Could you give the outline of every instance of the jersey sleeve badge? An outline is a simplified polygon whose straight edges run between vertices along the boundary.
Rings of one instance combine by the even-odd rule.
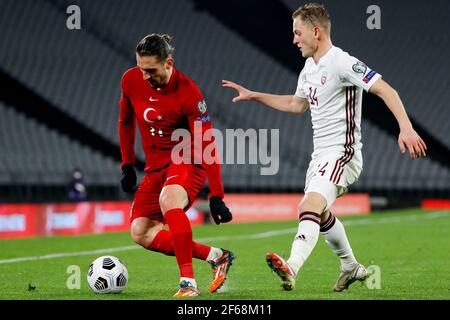
[[[359,61],[357,61],[352,67],[353,71],[357,73],[362,73],[364,75],[366,73],[367,67],[363,62]]]
[[[207,111],[207,106],[205,101],[203,100],[201,101],[199,101],[197,107],[198,111],[203,114]]]

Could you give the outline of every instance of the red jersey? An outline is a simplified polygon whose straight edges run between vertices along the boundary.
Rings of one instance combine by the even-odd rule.
[[[122,90],[120,101],[119,133],[122,158],[122,164],[135,164],[136,158],[134,147],[136,120],[142,137],[142,145],[146,159],[145,173],[163,168],[171,163],[172,148],[180,142],[171,140],[172,134],[176,129],[185,129],[191,132],[193,147],[194,127],[194,121],[201,121],[203,132],[212,128],[203,95],[193,80],[174,68],[169,81],[165,87],[156,90],[142,77],[142,73],[138,67],[134,67],[124,73],[121,84]],[[220,163],[207,164],[201,161],[207,172],[212,196],[218,196],[223,197],[223,187],[220,170]],[[212,142],[204,142],[201,149],[203,149]]]

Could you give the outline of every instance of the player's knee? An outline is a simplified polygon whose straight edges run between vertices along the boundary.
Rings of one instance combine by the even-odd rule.
[[[164,214],[168,211],[175,208],[185,208],[188,204],[188,198],[187,193],[182,186],[176,185],[171,185],[164,187],[161,193],[159,198],[159,202],[161,209],[162,213]]]
[[[318,193],[314,192],[310,192],[312,193],[307,193],[303,199],[300,203],[298,207],[300,213],[305,212],[313,212],[319,214],[321,214],[325,211],[327,204],[325,197],[324,197]]]
[[[163,213],[164,214],[173,207],[173,202],[171,198],[170,193],[166,192],[161,192],[159,199],[159,203],[161,208],[161,210]]]
[[[132,228],[131,231],[131,237],[132,239],[135,243],[145,247],[148,241],[146,236],[144,233],[137,231]]]
[[[156,234],[162,227],[155,223],[150,223],[146,221],[141,220],[141,218],[136,218],[138,219],[133,220],[130,230],[131,230],[131,237],[134,242],[146,248],[149,247],[154,238]]]
[[[141,235],[131,232],[131,237],[132,239],[135,243],[145,247],[146,241],[145,242],[145,237]]]
[[[325,210],[321,215],[321,219],[320,223],[321,225],[325,223],[329,218],[330,214],[330,211],[329,210]]]

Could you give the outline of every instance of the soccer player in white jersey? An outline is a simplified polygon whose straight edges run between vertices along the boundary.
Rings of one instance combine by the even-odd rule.
[[[399,148],[403,154],[408,149],[411,159],[425,156],[426,145],[413,128],[399,96],[395,90],[381,78],[381,75],[344,51],[332,44],[330,36],[331,23],[329,15],[325,8],[318,4],[306,4],[293,12],[293,42],[306,60],[304,67],[299,76],[297,89],[294,95],[276,95],[249,90],[231,81],[223,80],[223,87],[235,89],[239,95],[233,98],[233,102],[253,100],[280,111],[301,114],[310,108],[313,130],[314,150],[306,176],[305,195],[299,206],[299,218],[298,231],[293,241],[289,259],[286,261],[274,252],[267,253],[266,258],[268,265],[280,277],[282,289],[293,290],[297,275],[318,241],[319,234],[323,235],[327,244],[340,259],[341,269],[333,290],[339,292],[345,289],[356,280],[363,281],[368,277],[366,269],[356,259],[351,248],[342,223],[330,212],[333,202],[348,191],[348,186],[356,182],[361,173],[363,164],[361,152],[361,106],[363,89],[380,97],[396,118],[400,131],[398,139]]]

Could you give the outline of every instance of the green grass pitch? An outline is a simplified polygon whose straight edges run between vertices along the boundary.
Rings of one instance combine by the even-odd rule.
[[[316,247],[298,276],[296,288],[290,292],[281,292],[278,277],[267,268],[265,257],[266,251],[273,251],[288,258],[297,221],[198,226],[193,228],[194,239],[201,240],[207,244],[232,250],[237,257],[230,271],[224,292],[212,294],[207,289],[212,276],[208,263],[194,259],[196,277],[201,293],[200,300],[264,300],[343,299],[347,300],[396,299],[441,299],[446,300],[450,298],[450,211],[425,212],[419,209],[410,209],[340,219],[344,224],[357,259],[367,267],[373,265],[380,267],[380,289],[371,288],[362,283],[355,283],[346,292],[334,293],[331,289],[339,273],[339,262],[321,236]],[[0,240],[0,300],[68,299],[109,300],[170,300],[177,289],[178,270],[175,258],[137,248],[107,253],[84,253],[88,251],[133,245],[128,232],[107,234],[10,240]],[[109,254],[118,257],[126,264],[129,271],[129,282],[122,294],[95,294],[89,289],[86,279],[86,273],[89,265],[96,257]],[[70,265],[79,265],[81,272],[81,289],[67,289],[66,282],[70,275],[67,270]],[[12,262],[7,260],[25,257],[37,257],[59,253],[69,254],[46,259]],[[29,284],[36,288],[30,291]]]

